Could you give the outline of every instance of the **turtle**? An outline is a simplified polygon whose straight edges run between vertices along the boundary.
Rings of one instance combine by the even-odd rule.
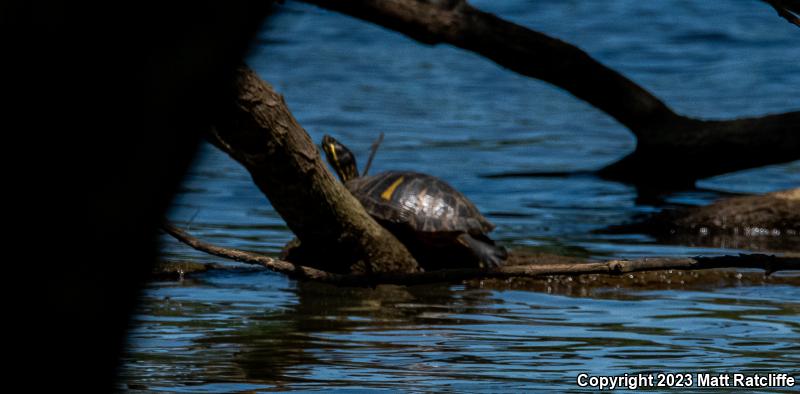
[[[321,146],[329,163],[349,191],[376,221],[395,235],[409,250],[425,270],[475,267],[484,268],[501,266],[508,257],[506,249],[498,245],[486,235],[496,227],[485,218],[468,198],[443,180],[427,174],[409,171],[390,171],[374,175],[358,174],[355,156],[348,148],[329,135],[324,135]]]

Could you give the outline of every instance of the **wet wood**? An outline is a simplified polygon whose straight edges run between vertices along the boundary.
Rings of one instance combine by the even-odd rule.
[[[279,272],[296,279],[317,281],[339,285],[356,286],[382,284],[402,284],[406,285],[442,282],[457,282],[479,278],[502,279],[549,276],[557,275],[576,276],[592,274],[619,275],[645,271],[674,270],[696,270],[722,268],[746,268],[761,269],[769,273],[785,270],[800,270],[800,257],[751,254],[731,256],[683,258],[651,258],[631,260],[613,260],[602,262],[576,261],[549,263],[543,262],[541,256],[532,256],[529,261],[524,254],[515,254],[509,265],[488,269],[454,269],[426,272],[406,273],[381,273],[369,275],[359,274],[337,274],[299,265],[251,252],[217,246],[200,240],[169,224],[165,224],[164,230],[180,241],[200,251],[248,264],[260,265],[275,272]]]
[[[689,270],[668,270],[644,271],[620,275],[590,274],[575,276],[558,275],[532,278],[522,277],[503,279],[476,279],[467,281],[466,286],[496,290],[511,290],[536,291],[571,296],[603,298],[630,298],[638,296],[628,290],[644,290],[648,291],[661,290],[706,291],[727,287],[777,285],[800,286],[800,274],[796,271],[787,271],[766,276],[763,271],[721,269]]]
[[[619,73],[603,65],[575,46],[476,9],[463,0],[300,0],[378,24],[404,34],[420,42],[431,45],[445,43],[477,53],[515,72],[551,83],[564,89],[613,117],[632,131],[637,136],[637,147],[633,153],[599,171],[603,177],[641,184],[655,183],[682,186],[691,184],[697,179],[748,168],[800,159],[800,111],[760,117],[719,121],[697,120],[677,114],[654,95]]]
[[[224,103],[224,113],[216,122],[210,138],[212,143],[243,165],[251,174],[255,183],[268,198],[274,207],[301,242],[304,253],[295,255],[304,256],[312,263],[323,263],[320,267],[331,272],[352,273],[413,272],[418,270],[417,262],[399,241],[370,217],[356,199],[331,174],[321,160],[320,152],[309,136],[291,114],[282,96],[249,69],[241,66],[236,79],[234,97]],[[314,276],[313,270],[307,269],[303,275]],[[283,267],[279,260],[268,264]]]
[[[760,195],[732,197],[721,199],[707,206],[687,207],[668,209],[633,223],[613,226],[601,232],[610,233],[642,233],[651,235],[663,242],[757,250],[800,251],[800,188]]]
[[[775,235],[800,235],[800,188],[760,195],[735,197],[719,200],[707,206],[687,208],[672,214],[671,222],[674,228],[682,229],[690,231],[700,229],[716,232],[741,233],[757,232]]]

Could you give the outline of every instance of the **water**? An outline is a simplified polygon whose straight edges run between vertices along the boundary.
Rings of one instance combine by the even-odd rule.
[[[578,371],[600,375],[644,372],[758,371],[798,373],[800,342],[800,287],[778,284],[654,290],[593,289],[580,293],[546,292],[484,288],[476,284],[346,289],[296,282],[279,275],[247,268],[192,250],[164,237],[164,259],[222,263],[235,269],[209,272],[183,281],[150,283],[135,322],[121,380],[122,387],[157,391],[208,392],[339,389],[350,392],[403,389],[409,391],[465,391],[574,390]],[[606,115],[550,85],[513,74],[478,56],[446,46],[428,47],[369,24],[290,1],[264,26],[248,63],[285,96],[290,108],[315,141],[330,133],[353,148],[363,166],[371,143],[381,131],[387,134],[371,170],[408,169],[438,175],[469,196],[497,227],[492,237],[511,248],[529,248],[598,259],[617,257],[719,255],[740,250],[660,244],[643,234],[599,235],[595,231],[659,208],[638,200],[634,187],[587,176],[547,178],[485,178],[488,174],[525,171],[572,171],[594,169],[621,157],[633,148],[633,136]],[[732,118],[799,109],[800,68],[797,53],[800,32],[758,1],[716,3],[689,1],[482,1],[473,5],[574,44],[647,88],[681,113],[703,118]],[[169,216],[201,238],[225,246],[276,254],[292,235],[238,163],[205,145]],[[706,204],[726,192],[758,193],[800,186],[800,161],[702,180],[700,190],[677,192],[663,197],[668,204]]]

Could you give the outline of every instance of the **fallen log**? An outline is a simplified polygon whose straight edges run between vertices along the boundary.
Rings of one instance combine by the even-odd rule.
[[[707,206],[700,206],[669,208],[627,224],[617,225],[601,230],[600,233],[626,234],[635,233],[652,235],[660,242],[755,250],[790,251],[800,251],[800,188],[758,195],[733,197],[721,199]]]
[[[722,199],[706,206],[686,208],[671,214],[673,229],[693,230],[704,229],[708,232],[727,232],[731,233],[766,232],[778,235],[800,235],[800,188],[793,189],[760,195],[735,197]]]
[[[658,98],[626,77],[600,63],[580,49],[570,44],[505,20],[475,8],[463,0],[299,0],[377,24],[404,34],[422,43],[431,45],[446,43],[481,55],[517,73],[542,80],[564,89],[608,114],[625,126],[637,137],[637,146],[634,152],[597,172],[603,177],[638,184],[673,184],[680,187],[692,184],[698,179],[739,170],[800,159],[800,111],[758,117],[727,120],[699,120],[677,114]]]
[[[406,285],[441,282],[457,282],[478,278],[501,279],[563,275],[575,276],[591,274],[621,275],[636,272],[662,270],[695,270],[719,268],[745,268],[761,269],[768,273],[785,270],[800,270],[800,257],[783,257],[761,254],[745,254],[734,256],[679,258],[650,258],[631,260],[613,260],[602,262],[581,262],[525,264],[525,254],[516,254],[512,259],[513,264],[489,269],[452,269],[427,272],[400,273],[346,274],[332,273],[280,260],[256,253],[236,249],[220,247],[195,238],[171,224],[164,224],[163,229],[171,236],[195,249],[217,256],[249,264],[259,265],[276,272],[282,273],[294,279],[315,281],[345,286],[359,286],[381,284],[399,284]]]

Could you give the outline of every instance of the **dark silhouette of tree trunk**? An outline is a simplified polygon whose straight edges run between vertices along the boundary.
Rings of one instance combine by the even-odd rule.
[[[12,265],[24,271],[7,276],[25,285],[12,287],[12,313],[6,315],[15,343],[7,356],[13,360],[7,384],[23,391],[58,392],[71,389],[90,393],[117,391],[116,371],[126,340],[127,329],[157,254],[158,228],[202,136],[201,131],[208,128],[218,100],[271,5],[269,0],[233,2],[177,2],[95,3],[4,1],[0,5],[0,39],[3,49],[0,91],[4,105],[2,120],[6,147],[18,154],[10,159],[6,211],[7,243],[27,252]]]

